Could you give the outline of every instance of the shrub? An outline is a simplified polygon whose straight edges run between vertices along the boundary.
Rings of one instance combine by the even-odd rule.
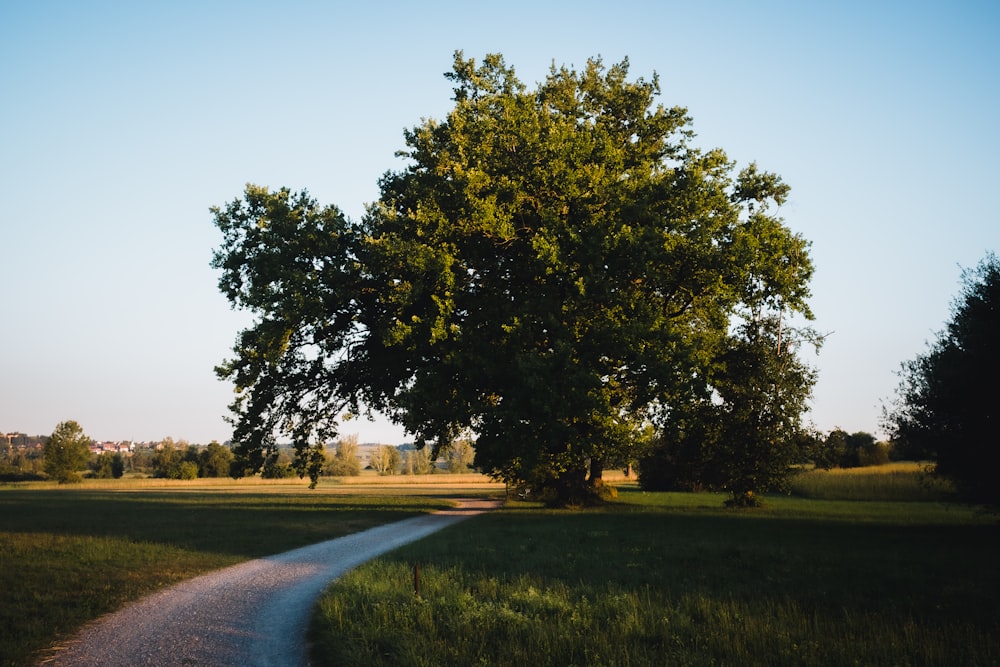
[[[199,468],[197,462],[185,460],[178,465],[176,473],[176,479],[189,480],[197,479],[198,477]]]

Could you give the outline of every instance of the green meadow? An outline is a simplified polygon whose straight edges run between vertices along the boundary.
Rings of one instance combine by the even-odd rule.
[[[616,504],[578,512],[551,511],[522,502],[442,532],[360,567],[334,584],[321,601],[313,621],[314,657],[318,665],[843,665],[1000,665],[1000,534],[994,517],[931,500],[916,468],[905,483],[888,474],[862,470],[835,476],[842,484],[839,492],[824,478],[824,498],[769,497],[764,508],[735,511],[722,508],[726,495],[649,493],[623,485]],[[858,485],[871,488],[873,475],[890,487],[873,491],[874,500],[856,500]],[[419,596],[413,580],[417,567]]]
[[[245,560],[285,551],[448,506],[443,498],[395,492],[346,494],[335,487],[310,491],[301,483],[218,483],[129,480],[118,482],[100,482],[64,487],[42,484],[0,486],[0,666],[31,665],[38,651],[71,634],[86,622],[160,587]]]
[[[763,508],[735,511],[724,508],[722,494],[644,493],[631,482],[619,482],[619,500],[602,508],[556,512],[531,503],[509,502],[503,510],[469,520],[363,566],[334,583],[317,607],[311,632],[317,665],[989,665],[1000,664],[1000,536],[995,516],[945,502],[949,489],[929,487],[919,466],[826,473],[814,470],[796,477],[791,496],[769,496]],[[427,484],[406,484],[398,480],[325,481],[313,492],[298,483],[123,481],[62,487],[41,484],[0,486],[0,665],[31,665],[45,648],[69,636],[85,622],[160,587],[246,559],[271,554],[448,505],[448,497],[504,493],[472,477]]]

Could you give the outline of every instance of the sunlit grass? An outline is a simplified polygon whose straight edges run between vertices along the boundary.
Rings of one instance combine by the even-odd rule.
[[[911,462],[901,462],[878,466],[855,468],[822,470],[818,469],[800,473],[791,479],[791,489],[793,494],[808,498],[850,500],[927,501],[949,500],[953,495],[954,489],[948,482],[930,475],[926,464]]]
[[[997,664],[1000,658],[1000,574],[994,566],[1000,556],[1000,536],[991,519],[962,508],[910,502],[862,503],[770,498],[764,510],[726,511],[717,494],[656,494],[625,490],[616,506],[573,513],[553,512],[517,503],[504,511],[477,518],[402,549],[347,574],[324,597],[314,623],[317,664],[414,665],[686,665]],[[420,567],[420,596],[414,592],[413,567]]]

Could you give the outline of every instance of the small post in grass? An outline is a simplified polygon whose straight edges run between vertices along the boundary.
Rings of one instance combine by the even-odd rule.
[[[419,564],[414,564],[413,582],[414,584],[415,597],[419,599],[420,597],[420,579]]]

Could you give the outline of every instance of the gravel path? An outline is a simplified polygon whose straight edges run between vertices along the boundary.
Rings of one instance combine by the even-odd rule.
[[[217,667],[279,666],[302,667],[308,665],[306,633],[313,606],[326,585],[349,570],[399,546],[417,540],[468,517],[497,507],[497,501],[465,500],[457,508],[400,521],[262,559],[253,560],[191,579],[131,604],[92,623],[44,661],[42,665],[124,667],[212,666]]]

